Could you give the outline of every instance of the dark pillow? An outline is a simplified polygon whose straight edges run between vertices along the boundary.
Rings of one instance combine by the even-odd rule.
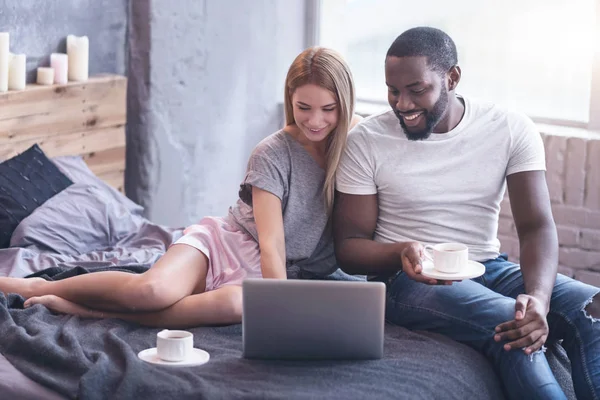
[[[8,248],[12,234],[20,222],[46,201],[72,184],[71,180],[64,175],[45,155],[36,143],[30,148],[22,153],[10,159],[0,163],[0,248]]]

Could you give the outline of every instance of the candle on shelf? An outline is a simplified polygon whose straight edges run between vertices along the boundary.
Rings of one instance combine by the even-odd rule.
[[[9,32],[0,32],[0,92],[6,92],[8,89],[8,83],[9,61]]]
[[[66,84],[68,80],[68,58],[67,54],[61,53],[52,53],[50,57],[50,65],[54,72],[54,83],[59,84]]]
[[[24,90],[26,86],[26,54],[11,54],[9,58],[9,65],[8,88],[10,90]]]
[[[89,53],[89,41],[87,36],[78,37],[73,35],[68,35],[67,38],[68,72],[68,79],[71,81],[84,81],[88,79]]]
[[[38,67],[37,72],[37,84],[44,85],[51,85],[54,83],[54,79],[55,73],[53,68],[49,67]]]

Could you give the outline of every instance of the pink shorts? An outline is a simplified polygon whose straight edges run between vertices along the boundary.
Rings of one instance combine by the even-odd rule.
[[[241,285],[243,280],[247,278],[262,278],[259,247],[257,242],[250,235],[239,228],[227,218],[213,217],[205,217],[197,224],[191,225],[184,230],[184,235],[173,244],[184,244],[194,247],[207,256],[209,265],[206,280],[206,291],[214,290],[225,285]]]

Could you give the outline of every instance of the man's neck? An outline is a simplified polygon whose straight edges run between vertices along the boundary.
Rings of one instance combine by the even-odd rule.
[[[447,112],[445,116],[436,126],[433,131],[433,133],[444,134],[442,133],[447,133],[454,129],[460,122],[464,116],[465,110],[464,100],[452,93],[450,99]]]

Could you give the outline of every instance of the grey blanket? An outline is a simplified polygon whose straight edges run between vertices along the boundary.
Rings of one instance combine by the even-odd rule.
[[[470,348],[434,334],[413,332],[391,325],[386,326],[384,359],[375,361],[266,361],[246,360],[242,358],[241,325],[191,329],[195,336],[195,346],[207,350],[212,357],[209,363],[198,367],[176,368],[148,364],[136,358],[139,351],[155,346],[155,337],[159,329],[145,328],[119,320],[95,320],[54,314],[40,305],[23,310],[23,298],[13,294],[6,297],[0,293],[0,352],[18,369],[31,379],[69,398],[96,399],[166,398],[191,399],[241,399],[245,398],[286,399],[334,398],[357,399],[367,398],[424,399],[438,398],[453,399],[502,399],[499,383],[488,362]],[[49,279],[61,279],[106,268],[61,268],[55,267],[34,274]],[[563,352],[549,357],[558,376],[569,378]],[[145,266],[117,267],[133,273],[145,271]]]
[[[137,358],[137,352],[155,345],[155,335],[159,331],[116,320],[83,320],[76,317],[53,314],[41,305],[22,310],[23,299],[15,295],[0,295],[0,351],[18,369],[34,380],[68,398],[97,399],[169,398],[186,399],[238,399],[249,398],[282,399],[340,398],[349,399],[377,398],[416,399],[446,398],[451,399],[501,399],[500,387],[488,363],[468,348],[437,336],[414,333],[395,326],[386,326],[385,359],[374,361],[311,362],[257,361],[242,359],[241,326],[193,329],[195,346],[207,350],[211,356],[210,362],[202,366],[187,368],[172,368],[147,364]]]

